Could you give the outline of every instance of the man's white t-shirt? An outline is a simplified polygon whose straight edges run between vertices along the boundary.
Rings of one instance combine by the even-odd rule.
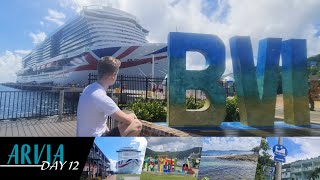
[[[80,97],[77,112],[77,136],[85,137],[100,136],[105,132],[109,130],[106,124],[107,117],[120,109],[112,99],[106,95],[106,90],[98,83],[96,82],[86,87]]]

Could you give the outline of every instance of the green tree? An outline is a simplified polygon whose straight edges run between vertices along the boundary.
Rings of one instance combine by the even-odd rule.
[[[226,116],[224,121],[227,122],[231,122],[229,121],[236,122],[240,121],[240,117],[238,105],[238,100],[236,95],[232,98],[227,98],[226,101]]]
[[[197,159],[192,159],[192,167],[194,167],[194,168],[200,164],[195,160]]]
[[[263,166],[271,166],[271,167],[275,166],[275,164],[274,160],[271,159],[272,156],[267,151],[271,149],[265,138],[262,138],[260,146],[258,146],[252,149],[252,151],[256,152],[260,152],[260,156],[258,158],[258,162],[256,171],[255,180],[264,180],[264,175],[265,173],[263,171]]]
[[[260,146],[256,146],[258,147],[254,147],[251,151],[255,152],[253,153],[255,154],[259,154],[260,148]]]
[[[313,172],[312,172],[308,178],[310,180],[315,180],[319,178],[320,176],[319,177],[320,172],[320,168],[318,167],[319,168],[315,168]]]

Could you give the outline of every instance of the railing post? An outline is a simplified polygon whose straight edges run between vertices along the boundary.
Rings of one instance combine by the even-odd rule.
[[[39,116],[39,120],[41,117],[42,103],[42,101],[43,91],[42,93],[41,91],[40,96],[40,105]]]
[[[168,98],[167,93],[168,95],[167,91],[167,87],[168,83],[167,84],[168,81],[166,77],[165,82],[165,88],[162,89],[164,89],[165,97],[165,103],[167,100],[167,96]]]
[[[120,99],[118,102],[119,104],[119,101],[122,105],[123,101],[123,95],[122,97],[123,89],[123,75],[121,75],[120,78],[120,97],[119,95]]]
[[[146,77],[146,85],[145,83],[146,87],[145,86],[146,90],[145,88],[146,93],[146,102],[148,99],[148,77]]]
[[[64,89],[62,90],[60,90],[59,97],[59,121],[62,121],[63,117],[64,103]]]
[[[88,85],[91,84],[91,78],[92,74],[90,73],[89,72],[88,79]]]

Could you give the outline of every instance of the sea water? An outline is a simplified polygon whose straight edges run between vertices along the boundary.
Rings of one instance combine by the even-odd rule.
[[[28,91],[16,89],[0,85],[0,120],[9,120],[23,118],[28,118],[50,116],[59,114],[59,92],[32,91]],[[64,104],[64,113],[74,113],[77,107],[78,99],[72,98],[69,100],[65,98]],[[66,97],[67,93],[65,93],[65,97]]]
[[[228,179],[232,180],[241,179],[250,180],[255,178],[256,164],[256,162],[250,161],[244,161],[228,160],[216,158],[219,156],[225,156],[234,155],[234,152],[230,152],[226,154],[222,155],[220,151],[215,154],[210,155],[206,155],[202,154],[199,171],[199,176],[198,174],[199,179],[202,179],[203,177],[207,177],[211,180],[221,180]],[[237,153],[237,155],[244,154],[249,154],[247,153],[243,152],[241,153]]]

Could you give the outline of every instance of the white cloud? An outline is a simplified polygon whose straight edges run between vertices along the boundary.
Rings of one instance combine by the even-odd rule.
[[[11,51],[7,51],[1,56],[0,57],[0,83],[7,82],[15,82],[16,80],[16,72],[18,72],[21,68],[22,66],[21,61],[22,57],[20,55],[12,53]]]
[[[304,159],[316,157],[320,156],[320,151],[319,153],[320,145],[320,138],[318,137],[297,137],[291,138],[287,138],[297,144],[301,145],[301,151],[303,152],[296,154],[290,154],[290,150],[288,148],[288,155],[286,158],[286,163],[290,163],[298,160],[302,160]],[[272,152],[269,154],[273,154]]]
[[[43,32],[35,33],[30,32],[32,33],[29,33],[29,36],[33,39],[33,43],[36,44],[38,44],[45,40],[46,36],[47,35]]]
[[[228,151],[229,150],[239,150],[248,151],[255,147],[260,145],[261,141],[261,138],[259,137],[213,137],[209,138],[205,138],[203,144],[203,151],[212,150]]]
[[[110,4],[109,0],[60,0],[60,6],[64,7],[65,8],[70,8],[72,9],[78,13],[84,8],[82,7],[95,5],[99,6],[103,6],[101,5],[108,6]]]
[[[117,172],[116,171],[116,166],[117,160],[114,160],[109,158],[110,163],[110,167],[111,171]]]
[[[205,58],[202,54],[198,52],[194,52],[190,51],[191,52],[187,52],[186,57],[186,69],[189,70],[202,70],[206,68],[207,68],[207,66],[205,62]]]
[[[136,148],[140,151],[141,151],[140,156],[140,161],[143,162],[144,160],[144,158],[147,146],[147,141],[145,137],[136,137],[131,141],[130,146],[134,146]],[[137,174],[141,174],[142,166],[143,165],[141,162],[141,167],[137,173]]]
[[[44,22],[42,21],[40,21],[40,25],[44,25]]]
[[[44,19],[55,23],[60,26],[64,24],[64,20],[66,17],[66,15],[64,13],[60,12],[57,11],[52,9],[48,9],[48,11],[49,15],[44,17]]]
[[[14,52],[21,55],[26,55],[30,53],[32,51],[30,50],[15,50]]]
[[[181,151],[189,149],[196,147],[201,147],[202,145],[202,138],[196,137],[182,137],[178,138],[174,137],[149,137],[147,138],[148,144],[148,148],[149,148],[155,151],[161,151],[159,152],[170,151]]]
[[[150,31],[148,38],[149,42],[167,42],[168,32],[176,31],[212,34],[217,35],[225,42],[227,59],[226,70],[229,73],[232,69],[232,65],[230,62],[229,38],[239,35],[251,36],[252,43],[254,52],[256,57],[258,42],[259,40],[267,37],[279,37],[284,39],[293,38],[307,38],[308,56],[320,53],[320,39],[313,35],[318,31],[314,25],[319,23],[318,18],[320,14],[318,10],[320,6],[320,1],[316,0],[308,0],[301,4],[301,1],[293,0],[259,0],[252,2],[252,0],[244,0],[240,1],[236,0],[223,1],[219,1],[217,10],[208,17],[202,13],[202,8],[210,1],[206,0],[192,1],[194,0],[161,0],[157,1],[143,0],[110,0],[106,2],[112,3],[113,7],[123,10],[136,16],[142,25]],[[60,0],[61,4],[74,10],[79,12],[83,6],[99,4],[99,1],[75,0]],[[228,13],[225,13],[226,7],[230,7]],[[221,20],[222,14],[227,14],[227,16]]]

